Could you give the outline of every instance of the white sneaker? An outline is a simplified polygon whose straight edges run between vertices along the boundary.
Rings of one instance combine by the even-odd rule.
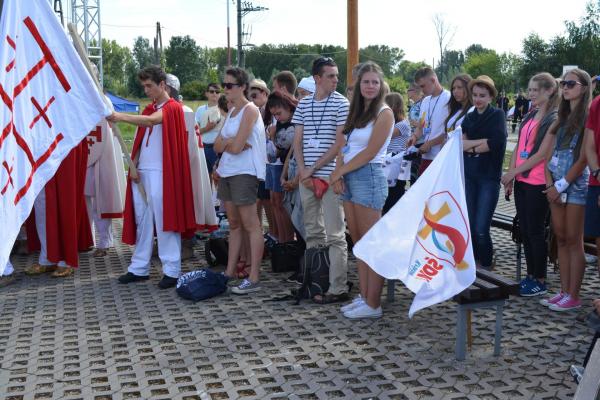
[[[340,306],[340,311],[343,313],[347,311],[349,311],[360,305],[365,303],[363,298],[362,298],[360,294],[352,300],[352,302],[341,307]]]
[[[375,318],[382,318],[382,307],[375,308],[377,309],[372,308],[367,304],[363,302],[363,303],[350,310],[343,313],[346,318],[352,319]]]

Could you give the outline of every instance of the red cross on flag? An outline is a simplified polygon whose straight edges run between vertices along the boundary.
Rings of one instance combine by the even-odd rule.
[[[109,114],[92,80],[58,21],[47,0],[4,0],[0,23],[0,143],[0,276],[3,271],[20,227],[29,215],[36,197],[73,147],[80,143],[101,118]]]

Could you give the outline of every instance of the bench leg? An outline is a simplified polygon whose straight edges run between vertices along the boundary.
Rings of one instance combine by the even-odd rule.
[[[503,305],[496,305],[496,319],[495,328],[494,351],[494,356],[500,356],[501,346],[502,323]]]
[[[387,282],[387,301],[391,303],[392,302],[394,302],[395,292],[395,280],[388,279]]]
[[[466,332],[467,326],[466,316],[467,310],[459,304],[457,307],[456,337],[455,354],[456,360],[461,361],[465,360],[466,352]]]
[[[516,278],[517,282],[521,282],[522,259],[522,245],[521,243],[517,243],[517,259]]]

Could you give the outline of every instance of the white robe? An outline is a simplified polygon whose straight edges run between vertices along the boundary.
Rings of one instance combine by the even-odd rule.
[[[198,136],[196,132],[196,127],[195,116],[191,109],[188,112],[184,106],[184,113],[187,132],[188,130],[188,145],[192,183],[194,198],[194,204],[196,223],[200,229],[209,229],[212,227],[217,228],[218,222],[213,204],[212,195],[212,188],[205,157],[203,149],[199,145]]]

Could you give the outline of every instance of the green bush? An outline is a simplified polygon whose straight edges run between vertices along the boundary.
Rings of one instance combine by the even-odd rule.
[[[206,99],[204,94],[206,91],[207,85],[199,80],[194,80],[183,84],[180,93],[185,100],[195,100]]]

